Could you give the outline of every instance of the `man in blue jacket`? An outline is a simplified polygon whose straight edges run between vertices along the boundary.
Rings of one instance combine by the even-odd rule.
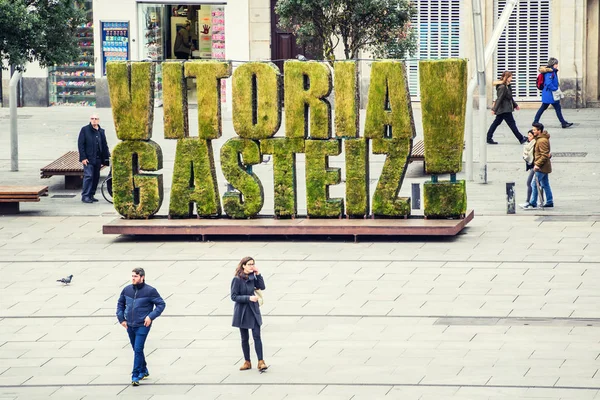
[[[78,139],[79,160],[83,164],[84,172],[82,196],[82,202],[87,203],[98,202],[94,197],[99,180],[101,166],[109,164],[110,152],[108,147],[104,129],[99,126],[99,118],[97,114],[93,114],[90,118],[90,123],[81,128]]]
[[[148,377],[149,374],[144,354],[144,345],[150,330],[153,320],[160,316],[165,309],[166,303],[161,297],[156,289],[145,283],[145,272],[143,268],[134,268],[132,271],[132,284],[124,288],[121,293],[118,301],[116,314],[119,322],[127,330],[134,353],[134,360],[132,374],[132,386],[139,386],[139,381]]]

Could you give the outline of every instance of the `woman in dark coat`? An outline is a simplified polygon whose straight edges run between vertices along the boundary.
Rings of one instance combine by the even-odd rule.
[[[240,328],[243,354],[245,361],[239,370],[246,370],[251,369],[249,338],[249,330],[251,328],[258,360],[258,367],[259,371],[263,371],[268,368],[263,359],[263,353],[260,329],[262,322],[262,318],[258,302],[259,298],[254,291],[258,289],[265,290],[265,284],[262,276],[255,265],[255,260],[250,257],[244,257],[239,263],[236,269],[234,277],[231,284],[231,299],[235,302],[232,326]]]
[[[518,110],[520,109],[517,103],[513,99],[511,83],[513,76],[512,72],[508,71],[504,71],[499,81],[492,82],[495,87],[496,85],[497,94],[497,98],[492,108],[492,113],[497,116],[491,125],[487,133],[487,144],[497,144],[497,142],[493,140],[493,135],[497,127],[504,121],[507,123],[514,135],[521,144],[525,143],[527,140],[519,131],[517,127],[512,113],[515,109]]]

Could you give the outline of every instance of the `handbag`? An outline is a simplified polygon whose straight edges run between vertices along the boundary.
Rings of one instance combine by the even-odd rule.
[[[258,303],[259,307],[263,305],[264,304],[264,300],[262,292],[263,291],[259,289],[255,289],[254,293],[258,298]]]
[[[564,97],[560,88],[552,92],[553,96],[553,100],[556,102],[562,100],[560,99]]]

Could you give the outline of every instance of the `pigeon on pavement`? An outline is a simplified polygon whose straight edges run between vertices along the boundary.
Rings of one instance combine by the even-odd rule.
[[[70,283],[73,277],[73,275],[69,275],[68,277],[57,280],[57,282],[60,282],[66,285]]]

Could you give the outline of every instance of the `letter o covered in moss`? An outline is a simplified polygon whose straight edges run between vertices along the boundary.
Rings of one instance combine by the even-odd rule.
[[[162,169],[162,152],[160,147],[157,143],[150,141],[137,141],[123,141],[116,145],[112,154],[112,175],[114,208],[124,217],[130,219],[142,219],[150,217],[159,211],[163,198],[163,179],[162,174],[141,174],[133,171],[157,171]]]
[[[429,174],[459,173],[462,168],[462,154],[464,139],[464,131],[466,104],[467,80],[467,62],[463,59],[447,59],[445,60],[428,60],[419,62],[422,117],[424,136],[426,171]]]
[[[221,148],[221,166],[225,179],[235,188],[240,192],[226,192],[223,197],[223,208],[227,215],[233,218],[248,218],[256,216],[263,206],[264,202],[264,194],[262,184],[256,175],[248,170],[247,166],[255,165],[260,163],[262,158],[258,142],[249,139],[233,138],[227,141]]]
[[[154,81],[155,65],[150,62],[108,62],[106,68],[110,99],[117,137],[121,140],[149,140],[152,134],[154,103]]]
[[[238,66],[233,75],[232,94],[233,102],[232,106],[234,130],[240,137],[257,140],[271,137],[279,130],[281,123],[281,93],[280,89],[281,75],[277,66],[272,63],[251,62]]]

